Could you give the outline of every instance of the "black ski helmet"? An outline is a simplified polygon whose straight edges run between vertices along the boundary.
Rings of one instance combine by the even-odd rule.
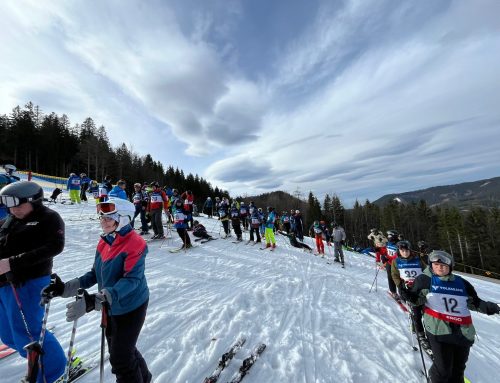
[[[388,230],[387,233],[387,239],[392,242],[397,242],[398,240],[398,232],[395,230]]]
[[[4,187],[0,192],[0,196],[8,196],[17,198],[19,200],[16,206],[26,202],[41,202],[43,195],[43,190],[37,183],[30,181],[18,181],[10,184]]]

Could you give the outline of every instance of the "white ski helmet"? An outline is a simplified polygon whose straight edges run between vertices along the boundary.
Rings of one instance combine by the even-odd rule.
[[[107,201],[99,203],[97,206],[97,210],[100,215],[108,216],[114,219],[118,224],[118,225],[115,231],[119,231],[125,226],[130,223],[133,216],[135,212],[135,208],[134,204],[127,200],[111,197]]]

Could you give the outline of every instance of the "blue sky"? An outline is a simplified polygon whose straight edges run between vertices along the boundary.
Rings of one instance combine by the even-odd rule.
[[[157,160],[200,175],[235,194],[253,194],[274,190],[313,192],[319,196],[335,193],[349,206],[356,198],[373,200],[385,194],[499,176],[500,102],[500,2],[495,0],[460,1],[308,0],[185,1],[13,1],[0,1],[3,27],[0,37],[0,113],[9,113],[12,107],[32,100],[46,112],[67,113],[72,123],[82,122],[87,116],[106,126],[112,144],[126,143],[138,154],[150,153]]]

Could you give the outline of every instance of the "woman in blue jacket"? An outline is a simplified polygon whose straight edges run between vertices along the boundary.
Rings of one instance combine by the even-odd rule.
[[[93,294],[84,293],[84,298],[67,304],[67,321],[74,321],[88,312],[102,309],[103,305],[107,306],[108,323],[106,334],[112,369],[118,383],[151,383],[152,376],[143,357],[136,347],[136,343],[145,319],[149,297],[149,292],[144,272],[145,268],[145,258],[148,251],[146,243],[131,227],[130,221],[135,209],[130,201],[115,198],[110,199],[97,205],[97,210],[100,216],[103,232],[97,246],[94,264],[91,270],[82,276],[64,283],[57,277],[54,282],[43,290],[42,296],[52,297],[56,296],[69,297],[75,296],[80,288],[86,289],[98,284],[98,292]]]

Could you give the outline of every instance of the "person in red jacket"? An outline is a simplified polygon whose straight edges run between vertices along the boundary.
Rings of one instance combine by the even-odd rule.
[[[160,187],[158,182],[151,183],[152,191],[149,197],[149,203],[148,210],[150,213],[152,226],[154,233],[153,237],[150,239],[165,239],[162,221],[162,211],[165,210],[165,214],[168,216],[169,200],[166,194]]]
[[[188,227],[187,231],[192,231],[193,229],[193,212],[194,196],[191,190],[188,190],[181,194],[181,198],[184,202],[184,210],[186,211]]]

